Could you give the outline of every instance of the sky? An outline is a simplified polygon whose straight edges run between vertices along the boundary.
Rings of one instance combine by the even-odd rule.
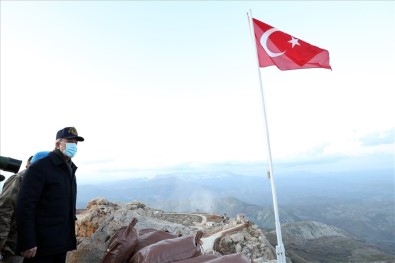
[[[394,77],[395,73],[395,2],[388,1],[37,1],[1,1],[1,106],[0,155],[25,161],[34,152],[54,149],[56,132],[65,127],[74,126],[86,140],[78,145],[78,152],[73,161],[77,164],[79,180],[86,182],[107,178],[125,178],[137,176],[143,171],[189,166],[194,167],[215,163],[251,163],[268,161],[268,153],[259,79],[261,75],[264,93],[272,158],[274,164],[299,164],[314,163],[314,170],[341,168],[348,169],[394,169],[395,129]],[[295,37],[329,51],[332,69],[311,69],[280,71],[275,67],[257,68],[247,15],[249,9],[255,18]]]

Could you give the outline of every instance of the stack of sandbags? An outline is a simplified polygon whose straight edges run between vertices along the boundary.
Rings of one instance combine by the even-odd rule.
[[[174,235],[166,231],[151,229],[143,229],[137,232],[134,227],[138,220],[134,218],[129,225],[121,228],[111,237],[108,248],[104,257],[101,263],[170,263],[174,262],[181,263],[199,263],[203,262],[212,263],[249,263],[250,261],[244,256],[240,254],[234,254],[222,256],[202,254],[201,243],[201,238],[204,232],[198,231],[195,236],[184,236]]]
[[[201,231],[198,231],[195,237],[193,236],[178,237],[174,238],[166,239],[153,243],[140,249],[133,255],[129,261],[129,263],[145,263],[154,262],[167,263],[174,262],[195,257],[200,256],[202,253],[200,245],[200,239],[203,234]]]

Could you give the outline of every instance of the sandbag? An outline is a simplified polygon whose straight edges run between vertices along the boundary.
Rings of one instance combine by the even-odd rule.
[[[138,232],[134,228],[134,227],[138,221],[136,218],[133,218],[130,224],[121,228],[114,233],[109,242],[109,246],[108,247],[105,255],[101,263],[121,263],[128,262],[137,243],[138,237]]]
[[[178,236],[162,230],[144,231],[140,230],[139,233],[139,237],[136,243],[136,245],[132,254],[133,255],[139,251],[141,249],[150,245],[158,242],[163,240],[177,238]],[[141,233],[146,233],[142,235],[141,234]]]
[[[239,253],[234,253],[236,254],[225,255],[213,260],[207,261],[207,263],[248,263],[252,262],[251,260],[247,259],[247,257]]]
[[[168,263],[182,260],[194,257],[201,255],[201,251],[200,240],[203,234],[202,231],[198,231],[196,236],[191,236],[179,237],[171,239],[166,239],[150,245],[143,248],[136,252],[132,257],[128,263]]]
[[[220,257],[212,254],[205,254],[203,255],[202,255],[195,257],[179,261],[173,262],[176,263],[202,263],[211,262],[209,261],[217,258]]]

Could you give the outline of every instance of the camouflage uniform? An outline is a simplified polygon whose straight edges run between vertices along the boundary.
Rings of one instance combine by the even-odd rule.
[[[0,249],[3,256],[3,261],[9,263],[15,263],[23,261],[23,257],[15,256],[15,252],[17,239],[16,223],[15,212],[17,199],[19,190],[22,182],[23,176],[26,170],[25,170],[13,175],[6,180],[4,184],[2,192],[0,196]]]

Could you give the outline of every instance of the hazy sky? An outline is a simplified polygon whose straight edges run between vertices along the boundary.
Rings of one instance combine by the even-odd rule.
[[[96,178],[100,176],[134,175],[128,169],[162,168],[176,165],[224,162],[267,161],[265,132],[255,54],[253,50],[246,13],[251,9],[254,17],[287,33],[329,51],[332,70],[312,69],[281,71],[274,67],[260,69],[265,93],[273,161],[285,163],[310,162],[359,156],[368,156],[365,163],[354,164],[360,167],[370,162],[375,165],[373,156],[393,156],[380,165],[394,166],[395,99],[394,95],[395,57],[395,1],[382,1],[137,1],[1,1],[1,155],[25,161],[34,152],[54,149],[56,131],[67,126],[75,126],[85,142],[79,144],[75,160],[80,178]]]

